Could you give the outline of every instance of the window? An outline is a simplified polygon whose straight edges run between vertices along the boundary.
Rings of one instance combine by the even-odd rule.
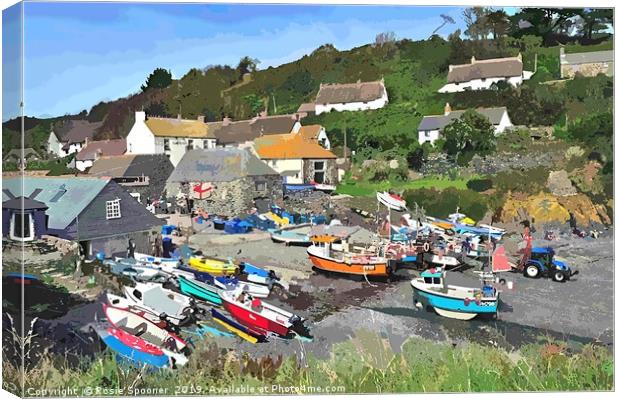
[[[106,219],[116,219],[121,217],[120,203],[120,199],[116,199],[111,201],[106,201]]]
[[[187,150],[192,150],[193,148],[193,140],[189,139],[188,138],[187,145]]]
[[[431,136],[431,132],[429,131],[424,131],[425,138],[430,138]]]
[[[321,161],[318,161],[314,162],[314,169],[318,171],[323,171],[325,166],[325,162]]]
[[[440,278],[435,277],[434,279],[433,277],[433,284],[441,284],[441,282]]]
[[[255,187],[257,192],[258,191],[263,192],[267,190],[266,183],[264,182],[256,182]]]
[[[14,220],[13,237],[20,239],[26,239],[31,237],[31,227],[30,222],[31,218],[30,217],[31,215],[27,213],[23,214],[19,213],[14,213]]]
[[[208,149],[206,148],[210,148],[209,141],[210,140],[203,140],[203,148]]]
[[[170,151],[170,146],[169,139],[164,139],[164,150],[166,151]]]
[[[432,278],[428,277],[424,277],[424,283],[429,284],[433,283],[432,282]]]

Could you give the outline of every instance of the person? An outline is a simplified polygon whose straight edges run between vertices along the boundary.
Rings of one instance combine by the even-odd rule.
[[[133,239],[130,238],[128,242],[127,253],[127,258],[131,258],[131,259],[135,258],[135,253],[136,245]]]
[[[163,256],[162,255],[162,245],[163,245],[162,241],[163,239],[161,234],[159,233],[156,234],[154,246],[155,247],[154,256],[159,257]]]

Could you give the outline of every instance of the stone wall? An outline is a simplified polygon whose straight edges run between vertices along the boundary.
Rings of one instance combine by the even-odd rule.
[[[562,77],[567,78],[574,78],[577,72],[584,76],[592,77],[602,73],[609,75],[613,74],[614,62],[608,62],[606,67],[603,63],[593,63],[574,65],[562,65]]]
[[[331,184],[336,185],[338,182],[338,170],[336,162],[336,159],[303,159],[303,175],[308,181],[312,180],[315,172],[314,163],[317,162],[325,162],[325,173],[324,184]]]

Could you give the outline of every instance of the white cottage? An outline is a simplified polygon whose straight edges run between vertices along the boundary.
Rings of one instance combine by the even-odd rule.
[[[418,140],[420,144],[429,143],[433,144],[439,138],[444,127],[453,121],[461,117],[465,112],[465,110],[457,110],[453,111],[447,102],[446,104],[443,115],[435,115],[425,116],[422,120],[418,128]],[[501,134],[513,126],[507,111],[506,107],[496,107],[494,108],[477,108],[476,112],[486,117],[493,126],[495,131],[495,135]]]
[[[523,64],[520,52],[517,57],[513,57],[479,60],[472,56],[471,64],[453,65],[449,65],[449,70],[447,78],[448,83],[438,90],[439,93],[447,93],[462,92],[468,90],[489,90],[493,85],[503,81],[515,87],[520,86],[524,80],[530,79],[533,74],[533,72],[523,70]]]
[[[204,116],[200,116],[195,120],[189,120],[178,118],[147,117],[144,111],[137,111],[135,115],[135,122],[127,137],[127,154],[166,154],[175,167],[186,152],[193,149],[210,149],[216,147],[216,138],[204,120]]]
[[[56,124],[50,134],[47,141],[47,152],[58,157],[63,157],[78,152],[87,145],[89,141],[92,141],[98,129],[102,126],[102,122],[91,122],[87,120],[70,120]]]
[[[319,114],[332,111],[359,111],[379,109],[385,106],[388,102],[388,97],[383,78],[379,81],[371,82],[361,82],[346,84],[321,84],[315,102],[315,114]]]

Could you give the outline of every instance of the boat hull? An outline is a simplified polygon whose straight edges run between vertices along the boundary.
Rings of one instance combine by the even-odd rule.
[[[428,305],[434,308],[437,313],[442,316],[452,318],[464,320],[469,320],[479,315],[487,314],[488,315],[493,315],[497,313],[499,298],[482,298],[479,303],[472,301],[467,303],[461,298],[450,297],[419,288],[412,283],[415,298]]]
[[[233,317],[251,329],[256,330],[256,329],[267,332],[271,332],[279,335],[285,337],[289,335],[290,331],[289,327],[266,318],[259,314],[251,311],[230,301],[224,300],[224,307]]]
[[[223,261],[212,259],[207,258],[203,259],[195,258],[190,258],[188,265],[192,268],[198,271],[208,273],[214,276],[226,276],[234,274],[237,270],[237,266]]]
[[[113,351],[126,360],[138,365],[146,364],[158,368],[168,367],[170,363],[169,357],[162,352],[164,351],[150,351],[151,353],[137,349],[123,342],[123,335],[119,334],[119,330],[112,328],[102,329],[97,330],[98,335],[99,335],[104,343]]]
[[[318,269],[331,272],[354,275],[361,275],[377,277],[386,277],[391,275],[392,270],[388,267],[387,262],[375,263],[347,263],[332,258],[322,257],[315,254],[309,253],[309,258],[313,265]]]
[[[179,282],[179,287],[182,293],[193,296],[197,298],[208,302],[215,305],[222,306],[222,300],[219,294],[219,290],[215,287],[208,286],[207,284],[195,281],[188,279],[183,276],[179,276],[178,280]]]

